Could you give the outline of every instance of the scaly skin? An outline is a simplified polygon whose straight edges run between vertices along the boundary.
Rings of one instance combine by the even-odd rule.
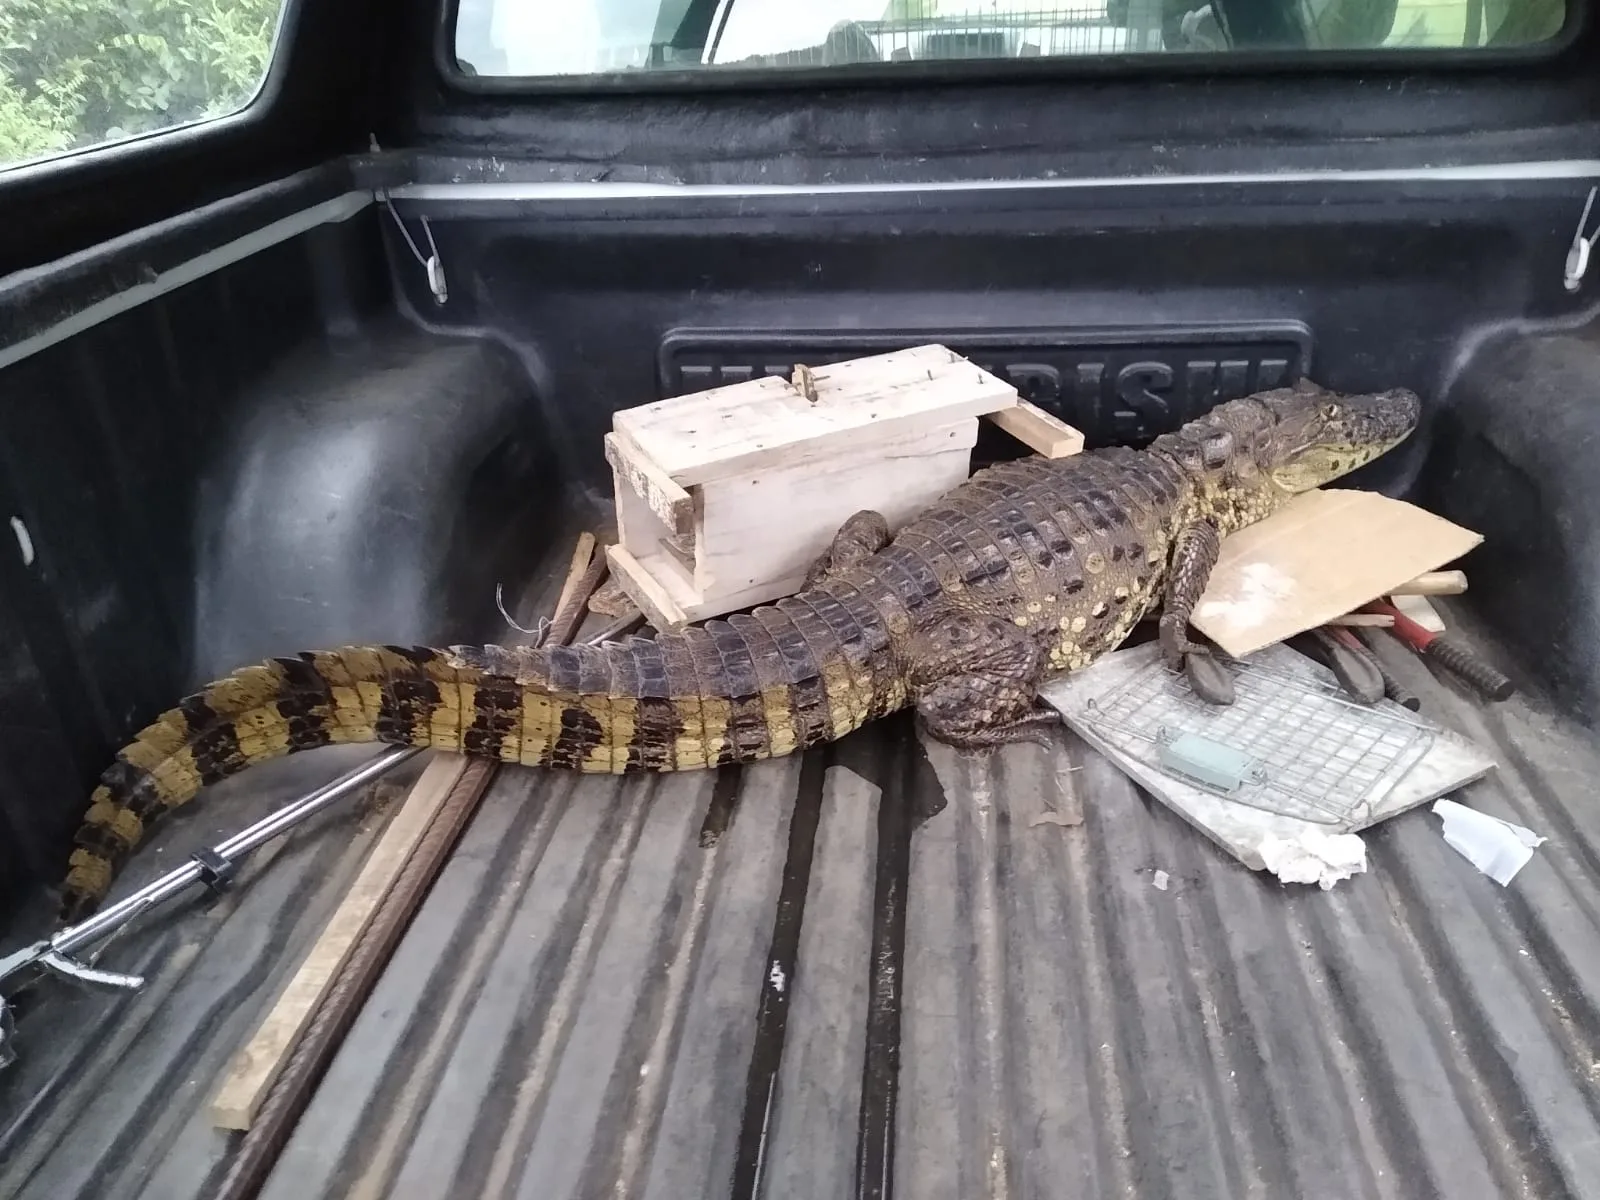
[[[1139,621],[1162,604],[1161,643],[1171,665],[1205,652],[1186,638],[1187,616],[1203,590],[1222,537],[1269,514],[1290,495],[1337,479],[1410,435],[1418,416],[1418,397],[1407,391],[1343,397],[1303,384],[1228,403],[1140,451],[1110,447],[1059,460],[1027,458],[978,471],[889,539],[882,517],[864,512],[849,520],[798,596],[681,631],[592,647],[346,647],[248,666],[181,702],[139,733],[104,774],[81,826],[64,888],[63,920],[79,920],[94,909],[153,822],[209,785],[267,759],[323,745],[372,741],[439,748],[513,763],[606,773],[685,770],[777,757],[836,739],[872,720],[911,704],[930,735],[957,747],[978,748],[1016,740],[1055,717],[1036,704],[1047,675],[1083,668],[1122,643]]]

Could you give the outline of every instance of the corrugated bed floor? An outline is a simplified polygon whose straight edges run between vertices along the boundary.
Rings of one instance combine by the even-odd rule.
[[[270,1200],[328,1197],[913,1197],[1539,1197],[1600,1195],[1600,789],[1594,740],[1516,699],[1486,712],[1433,682],[1419,663],[1397,660],[1432,712],[1494,749],[1501,768],[1462,797],[1551,838],[1505,890],[1449,850],[1425,807],[1370,832],[1370,871],[1329,891],[1285,886],[1240,868],[1066,732],[1055,750],[1022,744],[980,761],[921,746],[905,720],[886,721],[821,754],[739,770],[617,782],[502,769],[287,1146],[264,1194]],[[231,1145],[206,1119],[215,1082],[347,885],[388,810],[369,798],[261,854],[234,895],[167,912],[114,946],[104,965],[151,970],[151,987],[129,1000],[48,987],[22,1016],[19,1064],[0,1073],[0,1195],[43,1199],[205,1196]],[[166,831],[146,874],[350,763],[343,749],[263,766]]]

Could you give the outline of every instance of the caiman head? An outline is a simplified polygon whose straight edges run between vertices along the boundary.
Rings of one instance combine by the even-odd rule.
[[[1293,387],[1275,389],[1225,403],[1161,441],[1186,466],[1242,484],[1267,482],[1272,490],[1286,495],[1307,491],[1347,475],[1402,442],[1415,429],[1420,415],[1420,400],[1414,392],[1401,388],[1366,394],[1337,394],[1305,381]]]

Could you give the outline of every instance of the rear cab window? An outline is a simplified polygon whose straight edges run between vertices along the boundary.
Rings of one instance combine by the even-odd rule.
[[[1084,0],[1074,5],[1042,5],[1033,0],[777,0],[458,0],[452,58],[461,75],[483,79],[642,78],[669,73],[794,72],[878,66],[886,72],[919,63],[1022,60],[1145,53],[1224,54],[1234,51],[1494,50],[1536,46],[1558,39],[1567,15],[1567,0]]]
[[[258,97],[266,78],[287,0],[0,0],[0,169],[55,156],[161,133],[242,112]]]

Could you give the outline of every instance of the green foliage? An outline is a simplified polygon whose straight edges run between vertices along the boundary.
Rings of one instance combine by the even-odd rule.
[[[233,112],[250,101],[265,76],[282,0],[0,0],[0,164]]]

